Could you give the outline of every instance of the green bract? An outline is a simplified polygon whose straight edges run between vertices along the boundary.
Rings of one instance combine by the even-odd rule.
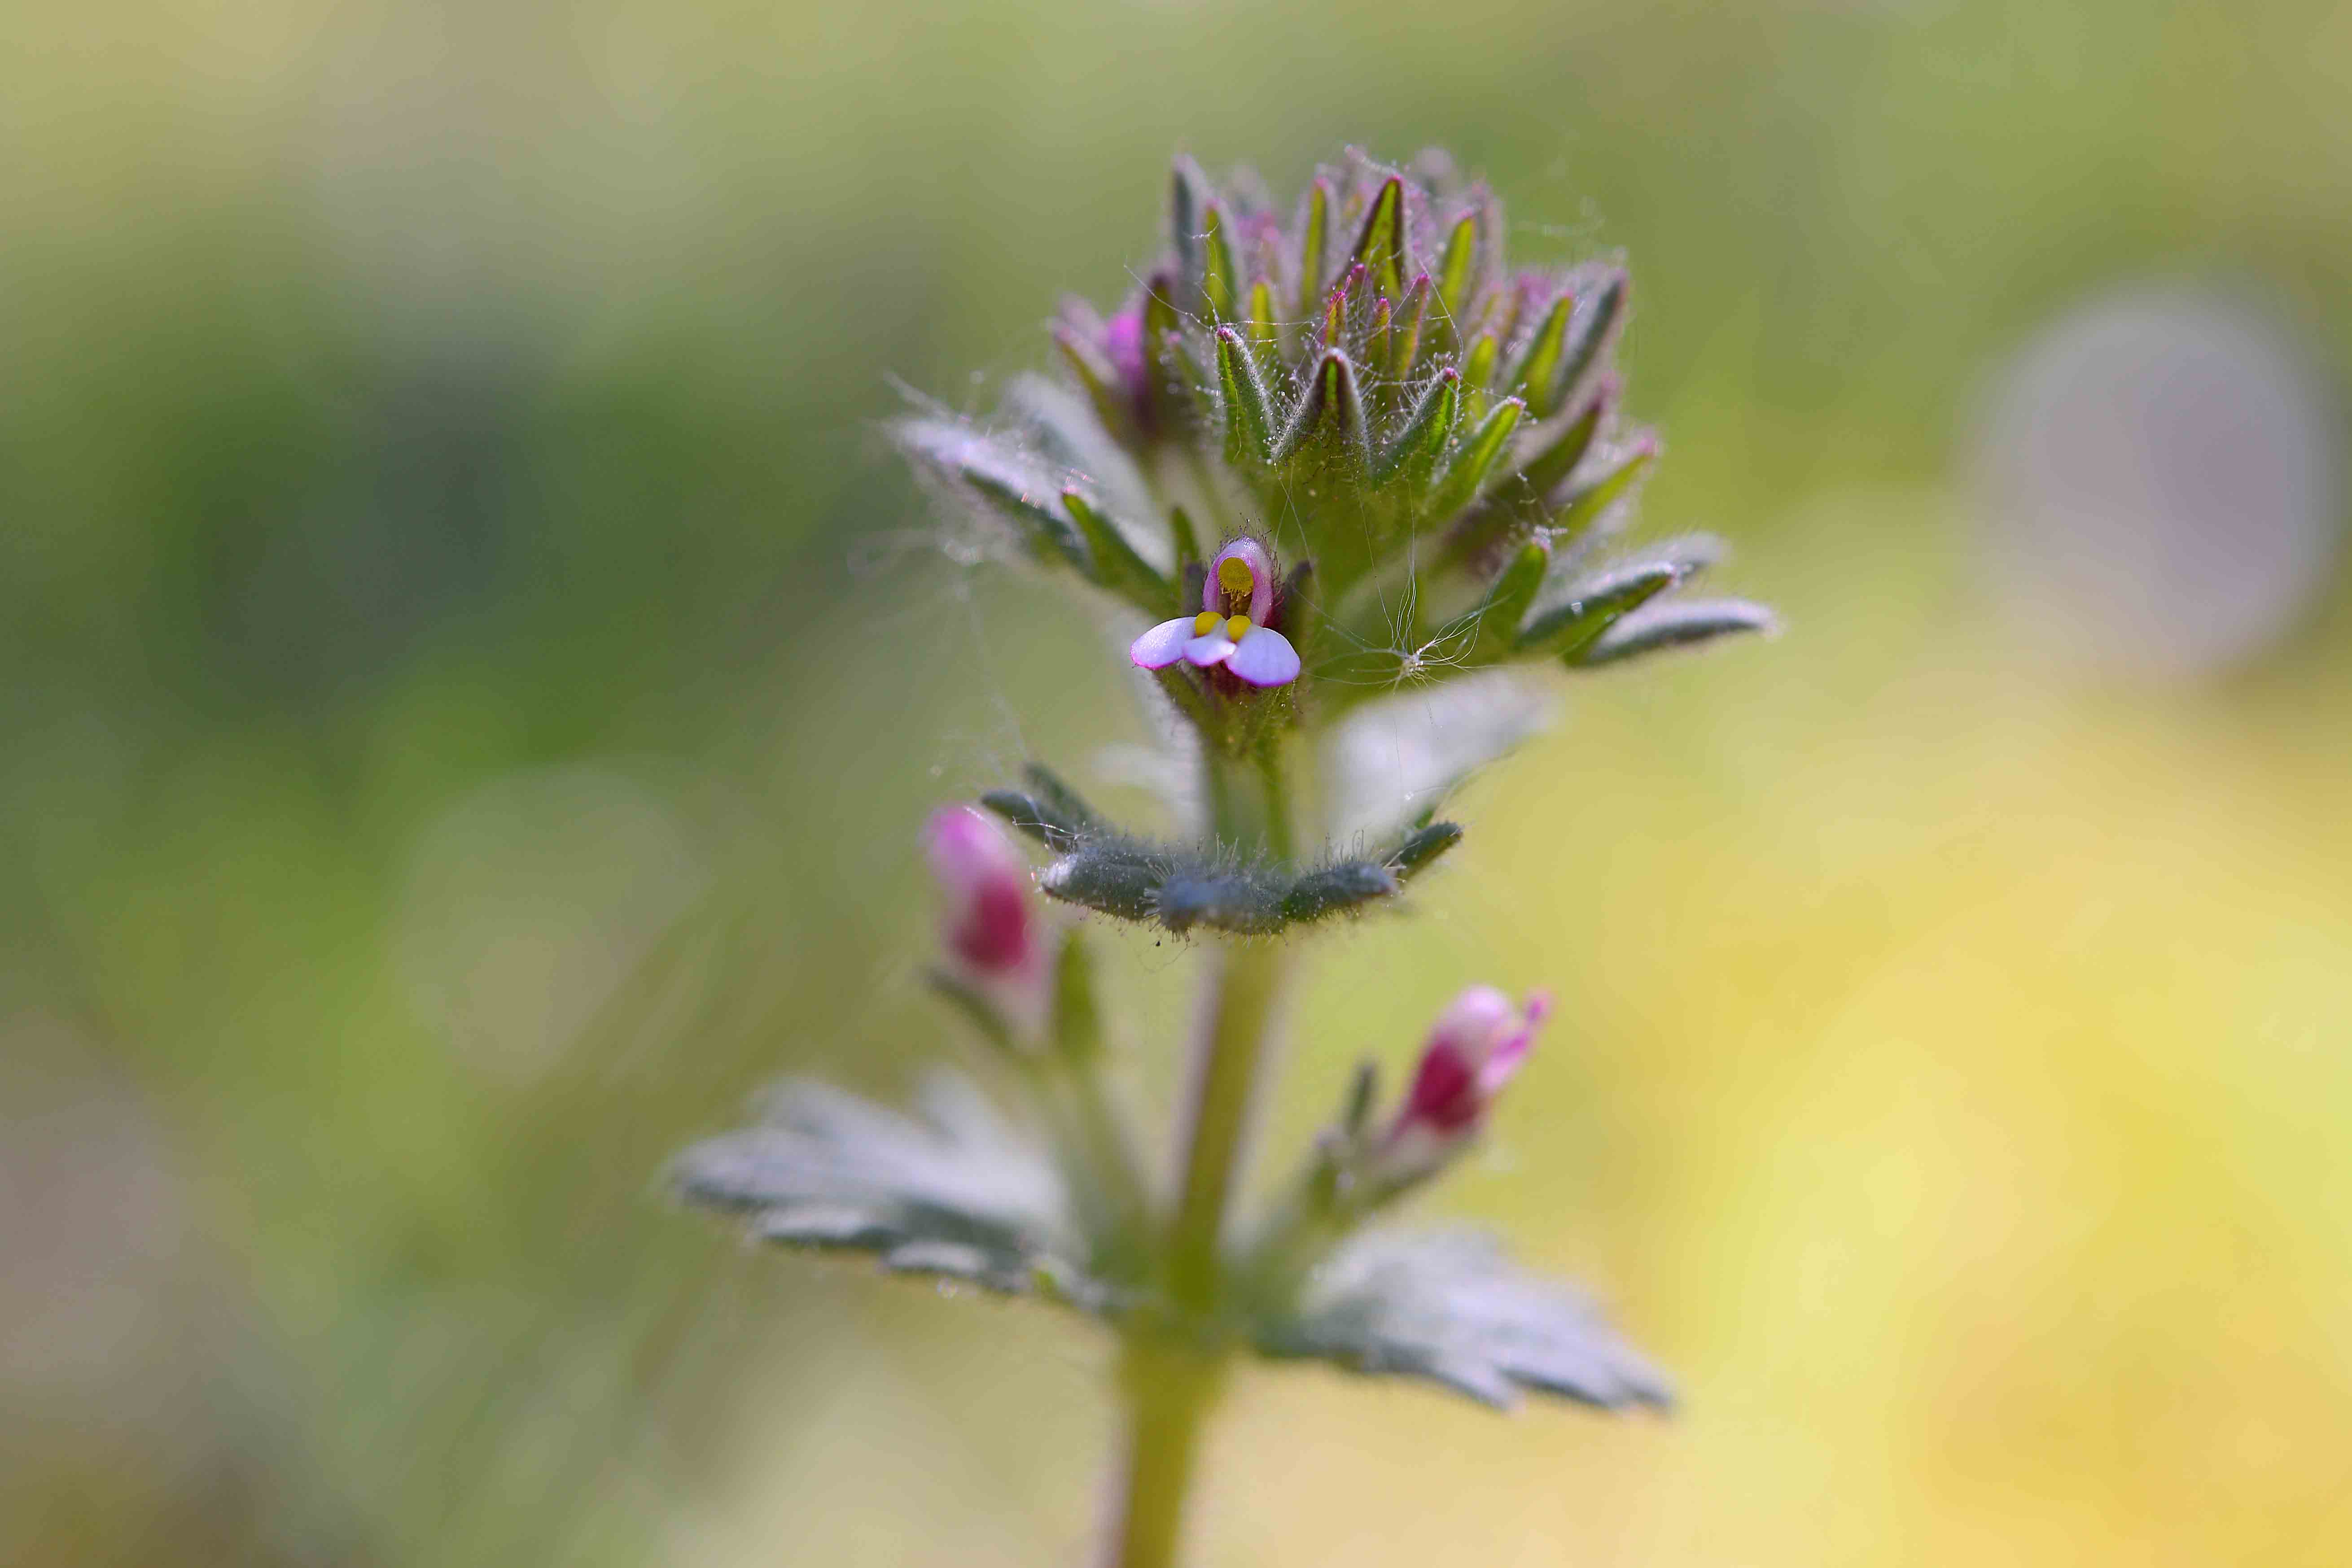
[[[1030,558],[1077,577],[1154,622],[1202,611],[1199,564],[1234,537],[1256,538],[1284,568],[1278,629],[1299,649],[1305,674],[1247,720],[1226,711],[1252,695],[1180,663],[1160,675],[1171,696],[1213,744],[1236,754],[1264,742],[1265,723],[1314,727],[1398,686],[1444,681],[1485,666],[1539,659],[1580,667],[1772,624],[1761,607],[1728,601],[1685,613],[1670,597],[1717,554],[1703,539],[1624,560],[1615,547],[1659,444],[1622,418],[1614,352],[1630,308],[1627,276],[1614,261],[1516,269],[1507,259],[1501,208],[1484,187],[1351,154],[1282,207],[1246,172],[1218,185],[1181,157],[1173,170],[1167,253],[1108,318],[1083,303],[1066,305],[1053,331],[1067,382],[1017,381],[1003,416],[984,425],[927,414],[896,426],[903,448],[1003,525]]]

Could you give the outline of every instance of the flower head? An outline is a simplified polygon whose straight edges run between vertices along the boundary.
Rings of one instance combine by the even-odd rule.
[[[1202,612],[1160,622],[1138,637],[1130,645],[1130,660],[1139,667],[1157,670],[1183,660],[1203,669],[1222,666],[1242,681],[1257,687],[1281,686],[1297,679],[1302,666],[1297,651],[1283,634],[1265,622],[1274,611],[1276,571],[1270,553],[1255,539],[1244,538],[1228,544],[1213,560],[1203,580]]]
[[[1478,1132],[1489,1106],[1521,1065],[1551,1007],[1547,993],[1533,992],[1523,1006],[1515,1006],[1505,993],[1489,986],[1474,986],[1462,992],[1433,1025],[1410,1090],[1379,1145],[1378,1162],[1393,1179],[1409,1180],[1433,1170]]]
[[[986,814],[972,806],[961,804],[939,809],[928,821],[922,836],[926,855],[945,898],[940,930],[943,961],[950,977],[991,1005],[1015,1033],[1032,1037],[1044,1026],[1051,969],[1043,916],[1033,895],[1027,862]]]

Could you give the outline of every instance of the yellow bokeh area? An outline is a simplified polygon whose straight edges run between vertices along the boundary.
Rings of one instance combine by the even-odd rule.
[[[1515,248],[1541,262],[1622,253],[1635,279],[1626,406],[1665,441],[1641,526],[1727,537],[1719,583],[1781,612],[1779,638],[1551,680],[1550,727],[1456,800],[1467,836],[1408,904],[1313,937],[1252,1182],[1276,1180],[1371,1055],[1397,1082],[1428,1019],[1465,983],[1550,988],[1559,1009],[1475,1156],[1421,1205],[1587,1287],[1679,1388],[1671,1418],[1484,1408],[1311,1366],[1250,1367],[1228,1392],[1207,1449],[1191,1560],[1202,1564],[2339,1564],[2352,1538],[2352,624],[2341,576],[2352,256],[2352,14],[2336,5],[1846,0],[1740,6],[1142,0],[1119,5],[96,4],[21,7],[0,40],[0,1558],[4,1563],[1001,1564],[1086,1562],[1116,1430],[1104,1336],[1076,1317],[749,1247],[665,1194],[663,1162],[794,1072],[898,1100],[958,1038],[920,979],[933,924],[914,828],[1039,756],[1139,821],[1146,715],[1114,625],[1056,582],[971,559],[877,434],[908,394],[973,412],[1049,358],[1041,327],[1066,292],[1112,304],[1151,254],[1172,150],[1291,184],[1351,141],[1393,158],[1441,144],[1504,194]],[[1167,1126],[1197,948],[1097,923],[1129,1104]]]

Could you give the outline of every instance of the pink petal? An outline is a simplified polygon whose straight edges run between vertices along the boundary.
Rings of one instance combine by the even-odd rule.
[[[1302,665],[1295,648],[1281,633],[1263,626],[1251,629],[1238,643],[1227,666],[1240,679],[1261,688],[1286,685],[1297,678]]]
[[[1219,611],[1223,603],[1218,570],[1227,558],[1240,558],[1249,569],[1253,579],[1247,614],[1254,622],[1263,623],[1271,612],[1276,569],[1268,551],[1255,540],[1244,536],[1224,546],[1209,563],[1203,584],[1203,610]]]
[[[1182,656],[1197,666],[1207,667],[1224,662],[1234,654],[1239,644],[1219,631],[1202,636],[1192,638],[1182,648]]]
[[[1186,643],[1192,640],[1194,617],[1181,617],[1156,624],[1136,638],[1130,644],[1130,660],[1139,667],[1156,670],[1172,664],[1184,654]]]

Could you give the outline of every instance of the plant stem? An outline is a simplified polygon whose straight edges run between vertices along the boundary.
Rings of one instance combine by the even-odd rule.
[[[1185,1154],[1177,1207],[1168,1237],[1169,1291],[1179,1311],[1192,1317],[1208,1317],[1215,1309],[1221,1263],[1220,1248],[1232,1189],[1235,1184],[1274,1012],[1287,967],[1282,950],[1268,942],[1234,941],[1222,944],[1214,961],[1186,1122]]]
[[[1196,1463],[1202,1426],[1221,1384],[1220,1361],[1213,1355],[1139,1337],[1129,1339],[1120,1365],[1128,1423],[1118,1491],[1112,1500],[1114,1528],[1106,1544],[1103,1568],[1174,1568],[1181,1533],[1185,1505]]]

